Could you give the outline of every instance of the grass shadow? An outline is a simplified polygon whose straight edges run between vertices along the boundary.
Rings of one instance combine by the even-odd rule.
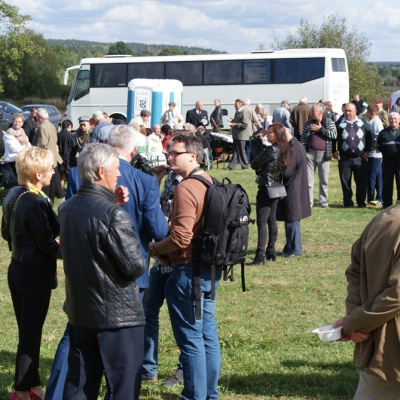
[[[349,400],[353,398],[358,382],[358,373],[356,368],[350,363],[311,363],[307,361],[282,361],[282,366],[292,372],[286,373],[270,373],[246,375],[241,375],[221,376],[219,383],[224,387],[224,391],[246,396],[266,396],[272,398],[290,398],[294,396],[323,400],[321,399]]]

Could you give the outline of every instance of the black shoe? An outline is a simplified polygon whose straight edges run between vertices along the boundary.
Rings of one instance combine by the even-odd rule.
[[[266,263],[266,255],[264,254],[259,254],[255,256],[254,260],[250,263],[247,265],[256,266],[257,266],[261,264],[262,263],[265,267]]]
[[[162,382],[162,386],[167,387],[171,387],[183,383],[183,372],[179,370],[176,370],[163,384]]]
[[[275,261],[276,259],[276,252],[275,248],[267,248],[266,251],[266,259],[269,260]]]

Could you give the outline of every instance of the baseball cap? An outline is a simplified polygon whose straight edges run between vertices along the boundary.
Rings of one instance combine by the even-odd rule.
[[[282,100],[281,104],[286,104],[290,105],[290,102],[287,100]]]
[[[383,104],[382,100],[379,100],[379,99],[375,101],[375,104]]]

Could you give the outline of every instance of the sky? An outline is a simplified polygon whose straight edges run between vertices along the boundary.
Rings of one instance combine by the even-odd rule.
[[[347,19],[349,31],[354,25],[358,32],[365,35],[371,44],[369,61],[400,61],[400,9],[398,0],[365,0],[361,1],[331,0],[324,2],[317,0],[300,1],[296,0],[273,1],[215,0],[190,1],[185,0],[60,0],[6,0],[7,3],[17,6],[21,14],[28,14],[33,19],[28,26],[46,39],[73,39],[112,43],[117,41],[202,47],[232,53],[247,53],[258,49],[261,43],[268,50],[276,39],[283,40],[290,33],[295,33],[301,18],[319,25],[323,18],[334,14]]]

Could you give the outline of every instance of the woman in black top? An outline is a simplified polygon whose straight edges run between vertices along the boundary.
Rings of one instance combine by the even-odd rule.
[[[44,400],[44,395],[39,376],[39,361],[42,330],[49,306],[51,291],[56,285],[56,259],[61,257],[60,246],[56,238],[59,234],[59,222],[49,199],[42,191],[43,187],[48,186],[54,173],[52,151],[31,147],[18,153],[16,161],[16,168],[18,176],[18,183],[22,186],[16,186],[9,191],[3,204],[2,236],[7,242],[12,253],[12,257],[8,272],[8,281],[18,326],[19,339],[16,360],[14,390],[9,400]]]
[[[276,212],[278,200],[269,197],[267,190],[267,186],[274,186],[282,183],[282,178],[283,168],[288,165],[290,157],[289,145],[287,140],[286,129],[282,124],[275,124],[270,125],[265,135],[268,141],[262,152],[252,162],[251,167],[255,170],[257,175],[258,191],[256,201],[256,216],[258,232],[258,243],[255,257],[250,265],[266,264],[266,259],[275,261],[276,257],[276,252],[275,245],[277,238],[278,230],[276,220]],[[269,238],[267,247],[266,249],[267,235],[267,224],[269,231]]]

